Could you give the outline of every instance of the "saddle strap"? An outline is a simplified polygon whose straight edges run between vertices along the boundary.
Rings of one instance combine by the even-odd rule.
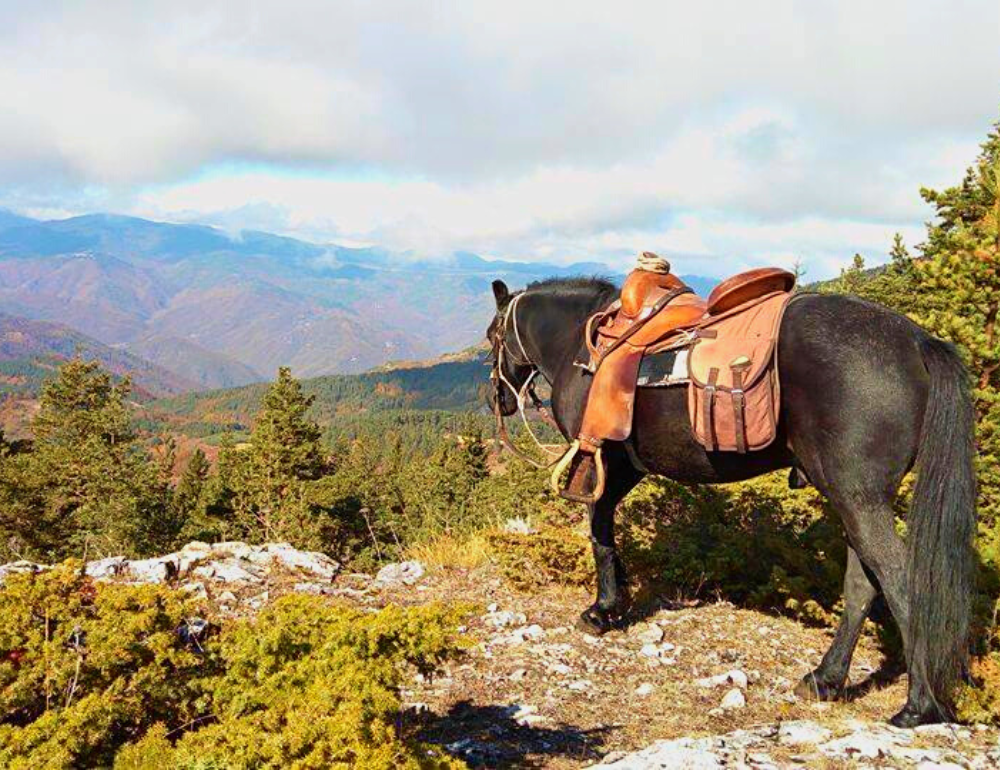
[[[716,451],[718,445],[714,422],[714,404],[719,374],[719,369],[714,367],[710,369],[707,384],[703,391],[703,420],[708,432],[710,440],[709,451]]]
[[[747,453],[747,447],[745,423],[745,395],[743,389],[743,368],[732,367],[733,385],[731,396],[734,415],[735,438],[738,453],[743,454]]]

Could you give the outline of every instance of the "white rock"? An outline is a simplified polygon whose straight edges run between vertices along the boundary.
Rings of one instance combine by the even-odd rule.
[[[816,723],[808,720],[795,720],[782,723],[779,728],[778,737],[779,742],[785,745],[794,746],[806,744],[818,744],[829,740],[832,736],[832,732]]]
[[[679,738],[681,739],[658,741],[641,751],[629,754],[622,758],[601,766],[618,770],[652,770],[652,768],[674,768],[686,770],[713,770],[726,767],[727,762],[724,756],[717,755],[712,749],[712,739]]]
[[[545,633],[544,629],[539,624],[534,624],[516,629],[512,632],[510,638],[512,642],[519,643],[529,641],[535,641],[544,637]]]
[[[892,756],[894,750],[909,744],[911,740],[910,734],[901,730],[894,730],[888,727],[875,727],[868,729],[858,730],[847,736],[823,743],[818,747],[827,756],[838,759],[847,759],[856,758],[874,759]]]
[[[654,658],[658,658],[660,654],[659,647],[653,643],[646,643],[640,650],[640,654],[645,657]]]
[[[507,610],[505,611],[494,611],[481,618],[487,623],[496,628],[503,628],[518,625],[523,625],[526,621],[526,616],[522,613]]]
[[[518,724],[524,726],[529,726],[545,720],[545,717],[537,713],[538,711],[537,707],[532,705],[522,705],[514,706],[511,718]]]
[[[703,688],[711,688],[726,685],[731,685],[742,689],[746,689],[748,685],[748,679],[745,673],[738,669],[734,669],[725,673],[696,680],[696,685]]]
[[[180,586],[180,589],[191,594],[198,599],[207,599],[208,595],[205,583],[198,581],[185,583]]]
[[[591,690],[594,684],[590,680],[582,679],[573,682],[567,685],[568,689],[577,692],[583,692]]]
[[[413,585],[423,576],[425,571],[423,565],[418,561],[407,561],[389,564],[380,569],[376,577],[376,582],[386,585],[398,584]]]
[[[217,600],[220,604],[235,604],[237,601],[237,597],[233,592],[229,591],[224,591],[218,595]]]
[[[177,574],[179,557],[175,554],[171,554],[167,556],[140,560],[127,561],[126,575],[131,581],[149,583],[164,583]]]
[[[340,564],[325,554],[316,552],[301,551],[286,543],[272,543],[265,546],[267,552],[272,558],[288,568],[297,569],[310,572],[324,579],[332,581],[340,569]],[[406,562],[410,564],[419,564],[415,562]]]
[[[242,583],[257,584],[262,582],[261,578],[247,570],[244,565],[249,563],[235,558],[213,561],[206,565],[196,568],[194,572],[200,576],[206,576],[225,583]],[[211,571],[209,575],[204,574],[205,570]]]
[[[635,695],[641,697],[645,697],[650,695],[654,692],[655,688],[653,684],[649,683],[643,683],[636,688],[634,692]]]
[[[520,682],[526,677],[528,673],[526,669],[521,668],[514,671],[508,677],[510,681],[515,682]]]
[[[221,541],[211,545],[212,556],[230,556],[242,559],[248,559],[253,554],[255,549],[246,543],[241,541]]]
[[[200,561],[210,558],[212,554],[212,546],[206,543],[199,541],[192,541],[182,547],[178,553],[179,560],[178,566],[180,574],[185,574],[190,571],[193,566]]]
[[[184,557],[192,558],[199,557],[204,558],[210,556],[213,549],[213,545],[200,541],[190,541],[180,549],[179,554]]]
[[[742,690],[738,688],[734,687],[725,694],[720,703],[721,708],[729,710],[742,709],[746,704],[746,700]]]
[[[748,677],[744,672],[738,669],[732,669],[724,675],[727,682],[741,689],[745,690],[748,686]]]
[[[42,572],[51,568],[47,565],[38,564],[25,560],[21,560],[0,566],[0,585],[2,585],[5,579],[9,576],[17,574],[24,574]]]
[[[121,556],[115,556],[89,562],[85,565],[85,574],[94,579],[99,580],[106,580],[117,576],[125,571],[127,560]]]

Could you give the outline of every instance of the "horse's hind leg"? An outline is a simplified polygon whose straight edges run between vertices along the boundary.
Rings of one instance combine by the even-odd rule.
[[[864,623],[878,594],[878,590],[869,579],[859,558],[853,548],[849,547],[844,582],[844,609],[833,641],[818,667],[804,677],[795,689],[796,694],[806,699],[833,700],[841,695],[848,676],[851,660]]]
[[[641,475],[622,454],[608,452],[607,487],[601,499],[587,507],[590,515],[591,539],[597,577],[597,597],[595,602],[581,614],[579,624],[582,630],[591,633],[601,634],[610,630],[620,623],[627,601],[627,578],[624,566],[616,549],[614,516],[617,505],[641,479]]]
[[[907,588],[907,558],[906,545],[895,529],[892,507],[887,503],[873,507],[861,505],[840,507],[848,539],[867,571],[873,575],[884,595],[903,639],[907,666],[910,673],[906,706],[891,721],[898,726],[911,727],[922,722],[940,720],[941,714],[931,693],[927,692],[919,677],[912,676],[909,637],[910,598]]]

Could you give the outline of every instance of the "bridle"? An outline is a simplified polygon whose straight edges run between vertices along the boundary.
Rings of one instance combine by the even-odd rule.
[[[541,370],[528,357],[521,337],[517,321],[516,308],[524,293],[520,292],[514,295],[498,320],[493,342],[493,354],[494,362],[490,377],[494,390],[493,409],[496,420],[496,432],[501,445],[518,457],[536,468],[545,469],[552,467],[563,455],[566,450],[554,450],[539,440],[530,425],[526,412],[527,401],[543,418],[550,425],[558,431],[559,426],[535,390],[535,381]],[[553,459],[547,463],[541,463],[518,448],[510,439],[501,406],[501,395],[505,386],[515,398],[518,411],[527,432],[538,447]],[[530,372],[519,389],[515,386],[504,373],[504,365],[507,361],[519,366],[530,366]],[[512,327],[520,354],[516,358],[507,347],[507,327]]]

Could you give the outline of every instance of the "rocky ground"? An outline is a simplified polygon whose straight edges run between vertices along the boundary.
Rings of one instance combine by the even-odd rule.
[[[829,643],[829,633],[784,618],[738,609],[724,602],[685,607],[662,601],[630,628],[598,638],[579,632],[572,624],[590,597],[581,590],[549,589],[532,595],[510,591],[489,565],[473,570],[426,570],[416,561],[388,566],[375,577],[343,572],[332,559],[281,544],[193,543],[173,555],[138,561],[111,558],[86,564],[94,578],[174,583],[206,599],[219,616],[249,614],[283,592],[302,591],[374,608],[390,603],[411,604],[435,600],[468,602],[473,609],[462,631],[469,645],[466,654],[431,681],[417,676],[403,694],[408,706],[402,726],[478,766],[575,768],[596,765],[618,768],[815,767],[1000,767],[1000,733],[991,727],[933,726],[906,732],[888,727],[884,721],[904,702],[905,682],[888,669],[872,638],[863,640],[856,655],[848,702],[831,704],[804,703],[791,693],[795,682],[817,662]],[[0,567],[0,584],[8,573],[45,568],[23,562]]]

